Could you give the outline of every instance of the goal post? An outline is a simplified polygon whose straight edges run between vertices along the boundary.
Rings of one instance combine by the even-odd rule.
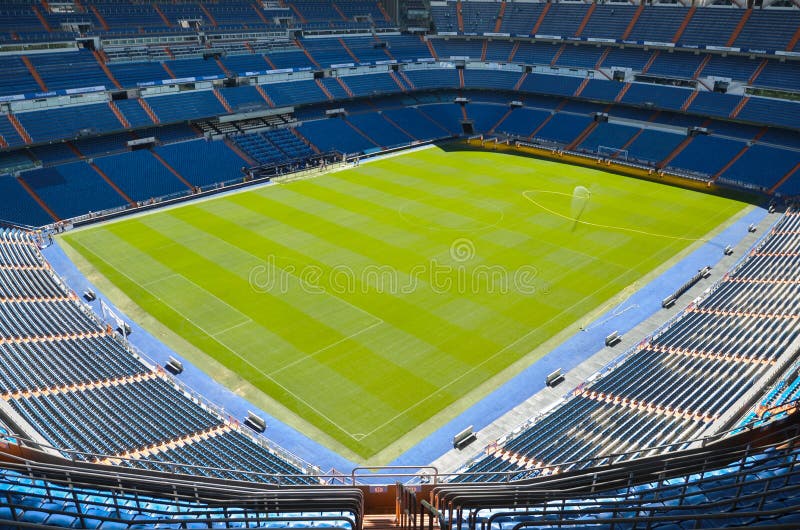
[[[600,145],[597,149],[597,153],[602,156],[606,158],[615,158],[627,161],[628,159],[628,150],[605,146]]]

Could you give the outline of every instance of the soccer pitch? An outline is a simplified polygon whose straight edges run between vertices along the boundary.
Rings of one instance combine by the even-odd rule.
[[[573,332],[614,297],[715,230],[748,205],[743,202],[580,167],[502,153],[431,148],[306,180],[259,188],[76,231],[63,237],[71,257],[112,299],[179,352],[283,420],[353,459],[384,464],[542,355],[568,330]]]

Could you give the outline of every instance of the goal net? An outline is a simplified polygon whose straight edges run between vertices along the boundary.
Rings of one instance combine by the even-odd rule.
[[[621,149],[600,145],[597,149],[598,154],[606,158],[614,158],[623,160],[628,161],[628,149]]]

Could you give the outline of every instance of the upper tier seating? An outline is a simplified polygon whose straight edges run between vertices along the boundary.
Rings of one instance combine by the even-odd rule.
[[[261,86],[275,104],[279,106],[290,106],[305,103],[320,102],[328,100],[327,96],[313,80],[308,79],[298,81],[288,82],[272,83]]]
[[[164,61],[165,75],[165,79],[223,75],[225,73],[214,60],[208,60],[200,58],[187,58],[187,59]]]
[[[636,10],[635,6],[624,4],[617,4],[612,6],[608,6],[598,5],[588,22],[582,34],[583,37],[615,38],[621,38],[625,30],[629,24]]]
[[[16,56],[4,56],[0,58],[0,68],[4,74],[0,78],[0,95],[5,94],[13,94],[38,92],[42,90],[30,73],[20,57]]]
[[[521,89],[526,91],[543,94],[552,94],[572,97],[584,79],[577,77],[557,76],[538,74],[528,74],[521,85]]]
[[[593,69],[602,56],[605,50],[603,48],[572,45],[564,45],[560,54],[555,60],[555,64],[559,66],[576,67],[589,69]]]
[[[246,72],[251,72],[271,70],[272,68],[265,59],[265,56],[258,53],[249,53],[244,55],[229,55],[221,59],[224,66],[233,74],[242,75]]]
[[[685,7],[677,6],[651,6],[643,10],[631,32],[628,38],[632,40],[646,41],[668,43],[672,42],[674,36],[684,20],[688,11]]]
[[[770,60],[753,82],[754,85],[762,87],[795,90],[800,86],[800,64],[796,63],[789,63],[783,64]]]
[[[547,14],[537,31],[538,34],[549,35],[572,36],[576,33],[586,11],[585,6],[579,4],[555,3],[550,6]]]
[[[167,123],[187,120],[193,118],[210,117],[225,114],[226,110],[214,95],[212,91],[199,91],[180,94],[160,96],[147,98],[147,102],[162,123]]]
[[[724,94],[717,94],[709,92],[699,92],[688,108],[691,112],[716,116],[727,116],[734,110],[741,100],[739,96]]]
[[[785,50],[800,23],[800,10],[773,10],[753,9],[749,18],[734,42],[734,46],[746,48],[763,48],[775,50]]]
[[[522,42],[519,47],[513,58],[513,62],[531,64],[548,65],[552,62],[559,50],[560,46],[555,44],[536,42]]]
[[[771,99],[751,97],[744,106],[738,116],[738,118],[759,123],[767,123],[781,125],[796,128],[798,124],[797,117],[800,110],[800,103]]]
[[[77,152],[85,158],[92,158],[120,152],[127,150],[127,142],[136,137],[131,132],[123,132],[108,135],[90,138],[83,138],[70,142]]]
[[[735,9],[708,8],[708,9],[697,9],[686,27],[680,39],[682,43],[694,45],[709,45],[726,46],[743,14],[743,10]]]
[[[727,77],[734,80],[746,82],[751,78],[761,61],[740,56],[732,56],[710,55],[710,59],[706,64],[700,74],[703,77],[711,76],[722,77]]]
[[[670,53],[660,50],[646,72],[649,75],[657,75],[667,77],[691,79],[705,57],[700,55],[696,56],[678,53]]]
[[[455,71],[451,71],[435,69],[427,70],[410,70],[405,72],[407,77],[411,80],[416,88],[421,89],[446,88],[450,88],[458,86],[458,79]]]
[[[471,69],[466,69],[464,73],[465,87],[470,88],[479,88],[483,89],[502,88],[508,90],[512,90],[522,75],[518,72],[494,71]]]
[[[495,21],[499,13],[500,8],[499,3],[479,2],[464,2],[462,5],[462,13],[464,32],[469,33],[481,33],[485,31],[487,27],[493,27]]]
[[[106,76],[91,52],[87,51],[52,54],[31,54],[28,58],[39,74],[49,90],[99,86],[112,86],[110,79]]]
[[[140,127],[154,124],[152,120],[138,99],[129,99],[116,101],[115,103],[123,115],[132,127]]]
[[[406,59],[414,61],[419,58],[426,58],[430,57],[430,53],[427,47],[421,38],[414,37],[385,35],[381,36],[381,40],[387,43],[387,48],[390,54],[397,60]]]
[[[437,55],[440,59],[449,59],[452,57],[457,57],[461,58],[468,57],[474,60],[478,60],[481,58],[483,45],[481,40],[445,39],[432,39],[431,41],[436,49]]]
[[[544,3],[523,3],[513,2],[508,5],[502,21],[500,31],[514,35],[530,35],[535,23],[544,8]],[[454,5],[456,2],[449,2],[448,5]],[[486,31],[493,31],[493,28],[483,30]]]
[[[5,144],[11,147],[23,146],[25,143],[17,129],[14,126],[11,121],[9,116],[0,114],[0,137],[2,137]]]
[[[223,97],[235,112],[240,112],[255,109],[264,108],[268,107],[268,104],[254,86],[247,86],[228,88],[223,91]]]
[[[375,37],[348,37],[343,40],[348,49],[354,54],[359,63],[369,63],[373,64],[378,61],[386,61],[393,58],[397,59],[406,57],[401,52],[400,57],[396,57],[389,52],[387,48],[379,45],[380,41],[376,35]]]
[[[666,86],[642,84],[643,83],[633,83],[622,99],[623,102],[629,103],[649,105],[656,107],[679,110],[690,95],[691,90]]]
[[[302,42],[305,48],[314,58],[321,67],[327,68],[334,64],[340,64],[355,63],[354,59],[348,54],[338,39],[306,39]]]
[[[341,77],[342,80],[355,96],[363,96],[389,94],[401,92],[401,88],[388,73],[381,73],[377,74],[371,74]]]
[[[113,113],[107,104],[98,103],[96,104],[56,108],[38,111],[19,113],[17,117],[33,140],[39,142],[57,139],[99,134],[122,129],[123,126]]]
[[[590,79],[586,86],[580,94],[581,97],[606,101],[613,101],[623,88],[623,84],[615,81],[610,81],[603,79]]]

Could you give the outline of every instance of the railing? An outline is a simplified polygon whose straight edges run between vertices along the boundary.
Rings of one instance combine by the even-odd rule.
[[[25,521],[15,521],[24,511],[31,510],[80,518],[87,517],[87,509],[96,508],[102,511],[91,513],[92,520],[112,523],[126,518],[119,511],[131,511],[145,516],[146,524],[185,525],[214,523],[214,527],[260,526],[270,522],[283,522],[287,528],[300,521],[318,521],[325,526],[348,527],[357,530],[361,528],[364,510],[363,493],[356,488],[313,485],[286,487],[213,478],[191,477],[184,475],[168,475],[162,472],[87,464],[78,464],[45,457],[38,459],[35,452],[28,451],[20,454],[0,450],[0,482],[4,483],[0,506],[13,509],[1,518],[6,525],[26,527]],[[50,503],[54,498],[70,502],[79,507],[76,512]],[[46,481],[46,484],[36,484],[30,479]],[[33,501],[38,498],[42,502],[39,507]],[[25,488],[16,490],[17,484]]]
[[[280,486],[289,486],[288,480],[292,478],[307,478],[307,475],[288,475],[268,474],[250,471],[141,459],[133,459],[110,455],[55,448],[30,439],[23,435],[11,432],[0,436],[0,442],[11,445],[50,449],[66,455],[66,459],[59,465],[86,466],[97,468],[98,464],[91,464],[92,461],[104,461],[109,458],[122,461],[139,462],[152,462],[168,468],[178,480],[208,480],[197,476],[191,477],[180,472],[181,467],[223,472],[233,471],[252,478],[263,478]],[[402,477],[406,481],[396,483],[404,486],[406,494],[420,492],[420,486],[427,484],[435,485],[447,483],[447,480],[464,474],[441,474],[435,466],[422,466],[374,466],[354,468],[350,474],[350,484],[353,486],[366,483],[358,479],[360,470],[371,470],[372,474],[365,476],[367,484],[386,484],[380,480],[387,477]],[[653,447],[652,449],[659,450],[659,456],[648,457],[648,460],[669,459],[675,450],[679,450],[688,445],[692,444],[700,448],[705,448],[730,436],[742,436],[742,433],[764,431],[787,420],[785,417],[770,416],[766,420],[758,418],[744,425],[740,425],[735,428],[700,438]],[[557,466],[549,466],[541,469],[569,468],[575,470],[596,468],[609,459],[623,457],[627,465],[637,461],[634,457],[640,455],[641,449],[629,452],[610,454],[569,462],[561,463]],[[777,410],[791,416],[788,421],[793,423],[798,430],[796,412],[800,404],[800,398],[765,410],[762,416]],[[343,483],[344,474],[338,473],[314,475],[320,484]],[[505,473],[493,472],[467,473],[468,476],[505,475],[506,480],[492,480],[493,484],[509,483],[511,477],[520,473],[519,471]],[[126,469],[114,466],[115,470]]]
[[[729,429],[698,438],[647,447],[620,453],[605,453],[594,457],[572,461],[567,461],[546,465],[536,470],[542,474],[556,474],[562,470],[586,469],[598,466],[608,461],[621,459],[631,461],[645,451],[657,454],[665,454],[675,451],[684,449],[694,444],[703,447],[729,436],[737,434],[743,431],[749,431],[781,420],[781,418],[768,418],[765,424],[763,419],[757,418],[743,425],[739,425]],[[503,480],[492,480],[491,483],[509,483],[514,482],[516,476],[524,474],[526,470],[515,470],[504,472],[466,472],[462,471],[454,474],[439,474],[444,481],[456,476],[483,477],[490,477],[503,476]],[[788,406],[791,410],[800,407],[800,398],[782,405],[768,409],[763,413]]]
[[[561,475],[533,479],[512,484],[447,484],[431,490],[428,502],[419,502],[411,495],[406,494],[401,497],[403,513],[424,510],[426,516],[438,519],[440,527],[464,529],[493,528],[499,517],[529,517],[519,520],[514,528],[543,525],[556,527],[615,522],[646,528],[656,522],[671,522],[724,519],[736,514],[741,517],[766,517],[796,514],[800,485],[788,481],[800,474],[798,466],[800,425],[796,416],[757,431],[743,433],[720,444],[630,461],[612,466],[594,467]],[[690,487],[692,483],[709,485],[709,492],[734,489],[736,494],[708,500],[701,498],[702,510],[693,509],[693,503],[684,501],[699,493]],[[761,465],[762,460],[751,461],[749,457],[764,455],[766,451],[774,451],[774,458],[764,467],[778,471],[774,477],[754,475],[749,467]],[[782,493],[794,494],[793,502],[775,511],[763,508],[767,496]],[[425,518],[421,515],[409,519],[403,530],[426,530]],[[714,485],[719,470],[730,470],[731,481],[722,486]],[[736,510],[738,503],[750,503],[753,508]],[[686,506],[686,513],[673,514],[673,508]],[[783,486],[772,482],[772,478],[784,480]],[[478,518],[481,509],[492,511]],[[647,494],[643,495],[639,486],[647,487]],[[755,486],[745,492],[745,484]]]
[[[20,445],[59,454],[65,459],[61,465],[79,466],[84,464],[103,465],[102,462],[112,461],[134,463],[145,463],[158,465],[151,470],[167,468],[169,473],[183,480],[205,480],[205,476],[201,473],[187,474],[181,468],[199,470],[222,472],[234,472],[247,477],[255,484],[265,483],[281,487],[293,486],[297,484],[293,480],[303,480],[312,478],[318,483],[323,483],[324,475],[276,474],[230,468],[222,468],[206,465],[191,464],[141,458],[133,458],[116,455],[110,455],[51,446],[32,439],[23,434],[12,432],[6,435],[0,434],[0,443],[4,442],[10,445]],[[115,469],[137,469],[133,466],[129,467],[120,467],[118,463],[112,466],[108,464]]]

